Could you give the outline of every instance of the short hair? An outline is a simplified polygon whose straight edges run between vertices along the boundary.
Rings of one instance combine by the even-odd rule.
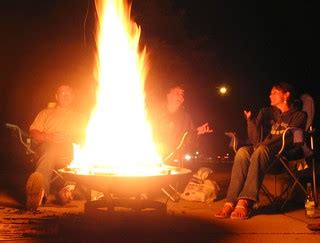
[[[295,99],[295,91],[294,87],[290,84],[285,82],[277,82],[279,83],[275,83],[271,86],[283,92],[284,93],[289,92],[290,94],[288,102],[291,103],[293,103]]]
[[[74,89],[72,85],[68,83],[64,82],[62,82],[57,85],[55,90],[55,94],[57,94],[60,87],[64,86],[69,87],[74,93]]]
[[[185,84],[183,83],[176,83],[169,85],[166,92],[167,94],[171,92],[172,90],[176,88],[180,88],[184,90],[186,89]]]

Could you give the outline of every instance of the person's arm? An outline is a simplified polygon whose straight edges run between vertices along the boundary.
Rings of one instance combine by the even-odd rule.
[[[209,127],[209,123],[207,122],[196,128],[195,127],[191,118],[189,114],[186,114],[186,120],[188,125],[186,127],[188,128],[184,131],[188,132],[188,137],[186,140],[185,144],[187,144],[187,146],[195,148],[200,145],[198,140],[200,136],[198,135],[202,135],[207,133],[211,133],[214,131]]]
[[[70,138],[64,134],[60,133],[51,133],[45,132],[45,129],[44,124],[45,124],[48,117],[51,113],[51,109],[46,109],[39,112],[29,129],[29,133],[32,140],[33,140],[37,143],[50,142],[60,143],[63,142],[70,141]]]
[[[40,130],[35,129],[31,129],[29,132],[31,139],[37,142],[38,143],[49,142],[53,141],[53,134],[39,131]]]
[[[306,113],[302,112],[297,112],[289,125],[289,127],[294,128],[299,128],[304,129],[306,124],[307,118]],[[282,142],[282,135],[278,135],[280,136],[274,136],[274,137],[270,139],[267,139],[261,143],[264,145],[268,145],[281,144]],[[290,132],[288,133],[287,134],[285,139],[287,143],[287,144],[292,143],[293,139],[292,138],[292,133]]]
[[[262,128],[262,124],[265,118],[265,108],[262,108],[259,112],[256,118],[252,118],[251,113],[250,111],[244,111],[245,116],[247,121],[247,130],[249,142],[253,144],[258,144],[264,138],[260,137],[262,136],[261,130]]]
[[[44,132],[44,124],[46,120],[48,115],[48,111],[47,110],[43,110],[39,112],[35,118],[29,129],[29,134],[32,140],[33,140],[37,143],[40,143],[50,141],[52,140],[52,134],[51,134]]]

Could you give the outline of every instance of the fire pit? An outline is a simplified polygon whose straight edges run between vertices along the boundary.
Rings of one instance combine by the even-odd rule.
[[[141,194],[147,192],[158,189],[170,184],[174,184],[189,175],[191,170],[185,168],[181,168],[170,166],[166,166],[166,171],[158,175],[134,176],[124,176],[108,174],[80,174],[75,170],[66,168],[59,170],[67,181],[73,181],[90,191],[92,189],[103,193],[104,197],[97,200],[91,200],[91,193],[86,193],[85,213],[99,212],[102,210],[111,212],[115,211],[116,207],[130,208],[137,212],[140,212],[144,209],[152,209],[164,213],[166,212],[166,204],[161,202],[142,198]],[[114,198],[110,195],[117,195],[117,198]]]

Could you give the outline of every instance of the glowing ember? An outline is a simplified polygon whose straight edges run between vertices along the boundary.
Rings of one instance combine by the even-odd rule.
[[[160,156],[152,139],[152,131],[146,115],[145,106],[144,84],[146,72],[145,50],[139,53],[140,28],[130,18],[130,7],[124,0],[96,0],[96,5],[98,20],[96,39],[98,49],[97,58],[97,71],[98,87],[96,95],[97,102],[92,112],[88,125],[85,145],[81,149],[75,147],[74,160],[69,167],[75,169],[81,174],[100,173],[123,175],[148,175],[166,173]]]

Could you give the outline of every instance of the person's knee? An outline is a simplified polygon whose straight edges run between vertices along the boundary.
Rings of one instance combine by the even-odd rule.
[[[260,145],[255,149],[254,154],[260,155],[263,154],[269,154],[270,151],[268,147],[264,145]]]
[[[41,144],[40,144],[38,148],[37,147],[37,152],[41,157],[44,154],[48,155],[49,154],[55,154],[55,153],[57,149],[55,144],[50,142],[45,142]]]
[[[51,143],[44,143],[46,144],[42,144],[39,153],[40,151],[38,158],[38,164],[41,164],[46,163],[44,164],[52,163],[56,160],[58,156],[58,152],[55,145]]]
[[[240,147],[236,153],[235,158],[246,158],[250,156],[251,148],[249,147],[241,147],[241,149]]]
[[[250,162],[251,164],[255,164],[261,166],[265,166],[269,163],[271,159],[270,155],[270,151],[268,147],[264,145],[260,145],[260,146],[256,148],[251,157]]]

